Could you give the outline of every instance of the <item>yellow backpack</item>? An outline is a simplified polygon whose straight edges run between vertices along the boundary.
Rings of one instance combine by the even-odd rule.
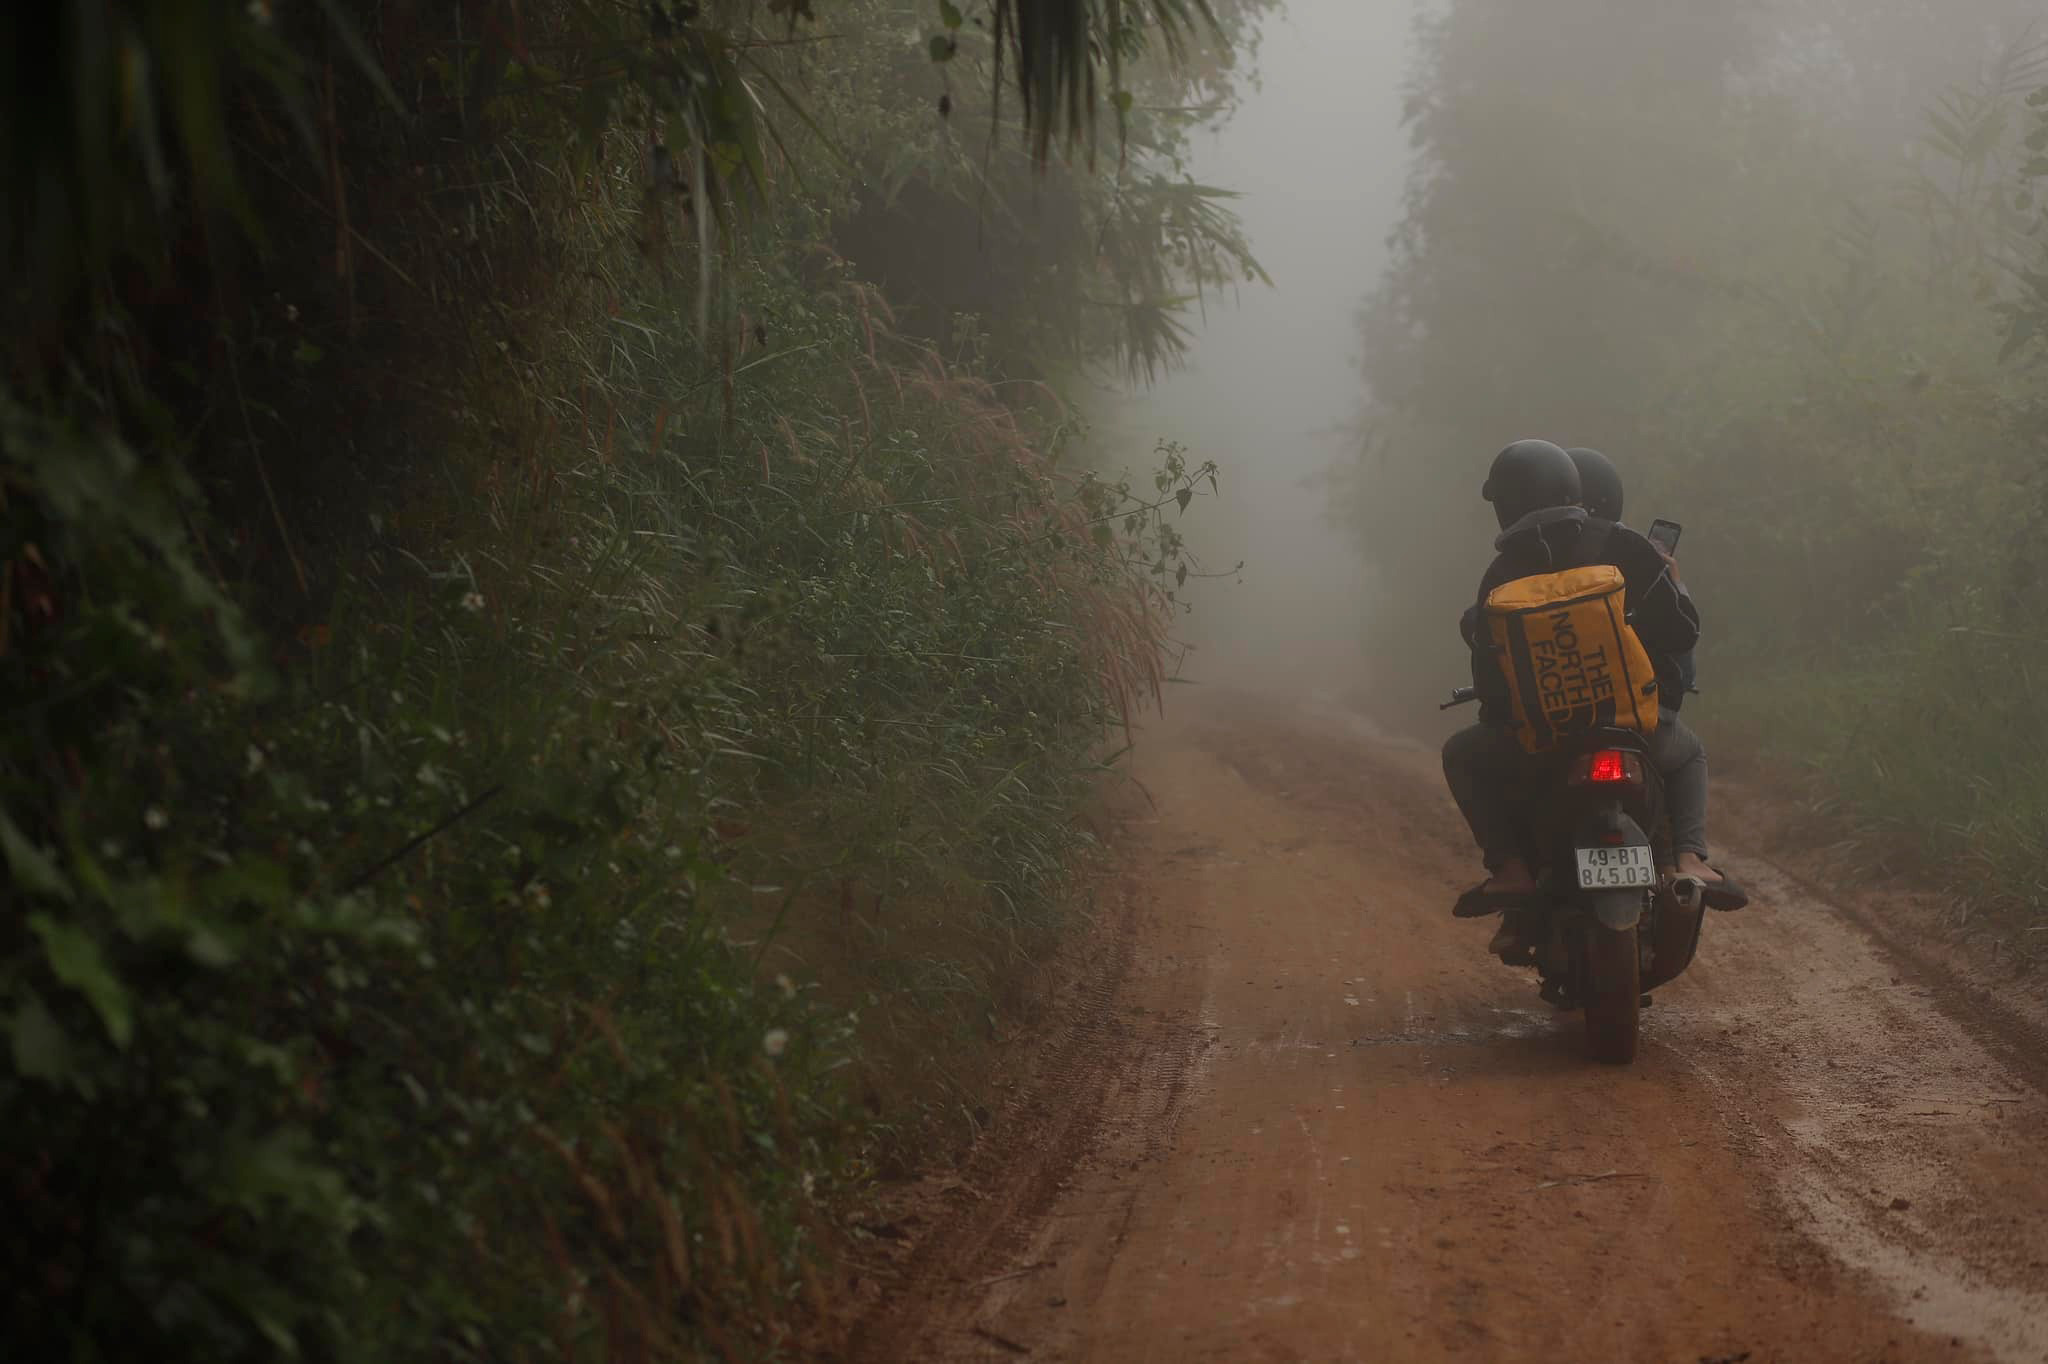
[[[1486,596],[1485,611],[1490,637],[1512,701],[1514,727],[1523,748],[1532,754],[1549,750],[1565,738],[1600,726],[1653,733],[1660,714],[1655,673],[1647,653],[1625,616],[1626,582],[1618,566],[1599,564],[1526,577],[1501,585]]]

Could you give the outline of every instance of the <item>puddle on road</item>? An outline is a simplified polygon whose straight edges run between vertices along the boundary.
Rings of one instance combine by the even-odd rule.
[[[1490,1011],[1496,1016],[1492,1022],[1481,1026],[1449,1025],[1435,1029],[1422,1028],[1411,1023],[1396,1031],[1368,1034],[1350,1039],[1351,1047],[1404,1046],[1471,1046],[1503,1041],[1519,1041],[1551,1035],[1557,1030],[1560,1015],[1548,1010],[1496,1008]]]
[[[2043,1099],[1984,1047],[1967,1026],[1903,987],[1881,950],[1768,864],[1751,864],[1749,880],[1762,901],[1790,914],[1757,920],[1757,930],[1719,943],[1716,997],[1661,1011],[1659,1047],[1705,1083],[1724,1122],[1767,1163],[1776,1194],[1803,1234],[1841,1263],[1870,1277],[1891,1296],[1899,1315],[1924,1331],[1979,1344],[2003,1364],[2037,1364],[2048,1359],[2048,1295],[2038,1291],[2040,1263],[2026,1264],[2024,1246],[2000,1248],[1956,1214],[1991,1216],[2007,1193],[1981,1185],[1968,1162],[1973,1134],[2014,1141],[2016,1123],[2041,1123]],[[1787,976],[1797,962],[1805,979]]]

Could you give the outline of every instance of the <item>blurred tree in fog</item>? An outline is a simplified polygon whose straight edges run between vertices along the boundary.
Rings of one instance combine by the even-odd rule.
[[[1493,450],[1530,434],[1606,449],[1629,476],[1631,521],[1666,515],[1687,523],[1685,562],[1705,615],[1706,723],[1718,715],[1811,754],[1870,811],[1966,856],[1972,874],[2038,857],[2048,802],[2048,745],[2023,681],[2048,665],[2048,613],[2039,590],[2048,508],[2042,441],[2042,338],[2048,334],[2048,33],[2034,4],[1765,0],[1743,7],[1591,0],[1452,0],[1426,23],[1407,109],[1416,155],[1391,267],[1360,315],[1368,404],[1345,512],[1393,585],[1370,622],[1416,670],[1400,681],[1417,697],[1463,671],[1454,620],[1492,531],[1476,489]]]
[[[1701,312],[1728,283],[1715,272],[1747,225],[1733,213],[1738,136],[1727,96],[1727,74],[1755,58],[1755,28],[1731,9],[1611,0],[1458,0],[1422,26],[1419,63],[1405,107],[1417,154],[1387,276],[1362,313],[1365,375],[1371,396],[1366,465],[1355,507],[1371,554],[1392,564],[1432,563],[1447,577],[1444,593],[1405,593],[1387,605],[1386,626],[1429,639],[1472,584],[1488,518],[1476,495],[1487,457],[1513,437],[1539,434],[1627,449],[1643,444],[1641,391],[1676,363]],[[1470,544],[1444,543],[1444,525],[1470,526]],[[1431,662],[1448,676],[1458,669],[1449,646]]]

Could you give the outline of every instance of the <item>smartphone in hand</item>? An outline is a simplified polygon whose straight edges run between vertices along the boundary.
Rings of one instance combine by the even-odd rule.
[[[1658,518],[1652,522],[1646,534],[1648,539],[1667,555],[1674,555],[1682,530],[1680,523],[1666,519]]]

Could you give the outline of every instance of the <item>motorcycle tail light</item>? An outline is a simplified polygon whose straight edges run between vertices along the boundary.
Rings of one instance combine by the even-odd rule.
[[[1590,784],[1625,784],[1632,780],[1624,754],[1617,750],[1599,750],[1590,755],[1585,780]]]

